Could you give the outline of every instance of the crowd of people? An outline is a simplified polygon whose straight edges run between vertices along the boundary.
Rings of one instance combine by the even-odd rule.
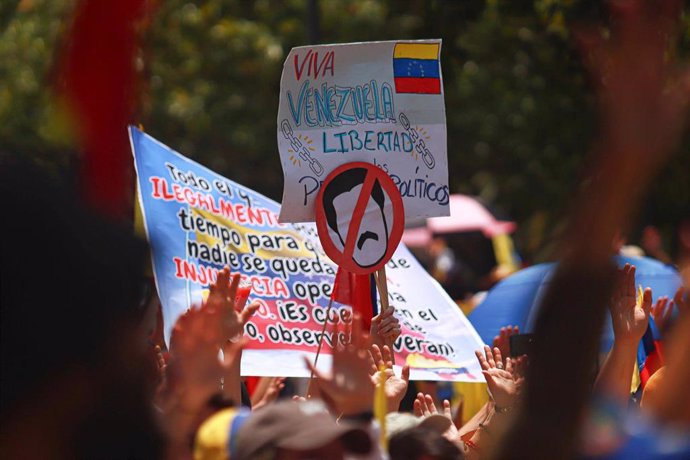
[[[162,339],[160,305],[146,270],[149,248],[127,228],[104,219],[60,182],[18,159],[3,155],[0,170],[0,194],[5,218],[0,226],[2,251],[0,270],[0,458],[7,459],[340,459],[492,459],[613,458],[690,459],[690,287],[686,269],[684,283],[672,297],[661,297],[635,284],[635,266],[613,268],[610,249],[620,230],[630,226],[637,202],[684,134],[690,78],[672,72],[665,57],[668,36],[679,2],[658,2],[665,7],[641,15],[641,1],[612,2],[611,13],[618,22],[610,39],[583,29],[577,35],[596,85],[600,105],[601,141],[586,177],[592,178],[574,198],[558,251],[559,262],[534,323],[534,344],[527,351],[510,347],[518,328],[506,324],[492,344],[475,353],[489,392],[488,402],[467,421],[458,416],[458,408],[432,390],[410,381],[410,367],[395,367],[391,345],[401,332],[393,309],[384,310],[365,331],[358,315],[345,315],[335,326],[331,370],[325,373],[307,358],[303,364],[313,376],[303,390],[280,375],[251,384],[240,376],[244,327],[260,305],[237,297],[240,275],[223,269],[211,285],[208,298],[176,320],[168,346]],[[632,391],[639,346],[650,326],[659,332],[657,367],[649,370],[641,397]],[[614,332],[614,343],[602,361],[597,359],[606,309]]]
[[[36,184],[20,197],[7,200],[5,208],[13,223],[2,227],[2,458],[305,459],[309,458],[426,459],[494,458],[501,442],[522,409],[531,356],[511,351],[510,336],[518,333],[518,327],[504,327],[492,345],[475,352],[491,398],[470,420],[463,422],[448,400],[438,401],[438,394],[415,393],[411,407],[401,403],[412,386],[406,364],[396,373],[390,344],[400,335],[400,325],[392,309],[374,318],[370,331],[363,331],[359,315],[334,324],[336,336],[349,338],[334,346],[331,372],[326,374],[304,359],[313,376],[305,393],[289,396],[284,378],[267,379],[250,395],[240,375],[244,326],[260,306],[237,296],[240,275],[221,270],[204,304],[192,307],[175,322],[168,350],[159,338],[160,312],[156,295],[148,288],[145,273],[146,246],[126,230],[109,224],[85,210],[41,174],[17,165],[4,169],[0,181],[5,197],[26,183]],[[585,458],[683,458],[690,453],[690,408],[685,387],[690,369],[690,299],[682,286],[672,298],[654,298],[650,288],[639,293],[635,281],[635,267],[627,265],[618,271],[609,306],[616,341],[601,365],[592,366],[590,407],[583,420],[578,452]],[[637,407],[632,408],[631,381],[639,344],[652,318],[664,336],[665,365],[651,377]],[[374,417],[377,385],[385,396],[385,423]]]

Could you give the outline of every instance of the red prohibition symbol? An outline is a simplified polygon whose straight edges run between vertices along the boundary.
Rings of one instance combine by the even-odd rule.
[[[320,240],[326,254],[338,265],[349,272],[360,274],[368,274],[382,268],[391,257],[401,240],[404,228],[404,209],[400,192],[393,181],[386,172],[373,164],[362,162],[354,162],[339,166],[328,175],[318,193],[315,205],[316,223]]]

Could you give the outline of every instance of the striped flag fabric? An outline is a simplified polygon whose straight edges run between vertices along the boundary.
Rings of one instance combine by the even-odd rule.
[[[659,369],[664,365],[663,352],[662,343],[658,331],[651,321],[638,347],[637,361],[640,378],[640,388],[644,389],[649,378]]]
[[[393,65],[394,80],[397,93],[430,94],[441,94],[440,49],[440,43],[397,43],[394,48]]]

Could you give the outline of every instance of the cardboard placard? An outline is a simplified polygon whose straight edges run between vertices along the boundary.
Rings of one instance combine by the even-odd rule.
[[[322,183],[328,174],[342,164],[360,161],[377,165],[388,173],[401,194],[408,219],[449,215],[449,206],[445,111],[440,60],[441,40],[420,41],[393,41],[311,46],[292,49],[285,62],[282,75],[278,119],[278,144],[285,180],[280,222],[315,222],[314,203]]]

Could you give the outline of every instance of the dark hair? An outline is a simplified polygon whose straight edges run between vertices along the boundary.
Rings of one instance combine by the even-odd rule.
[[[461,450],[454,444],[438,432],[418,427],[407,429],[393,435],[389,441],[389,455],[391,460],[415,460],[422,457],[426,458],[430,457],[439,460],[463,460],[464,456]]]
[[[215,392],[209,399],[206,404],[207,408],[215,412],[228,408],[238,406],[232,399],[221,392]]]
[[[147,254],[145,243],[135,238],[131,232],[98,217],[82,208],[78,199],[59,183],[34,167],[18,162],[7,164],[0,163],[0,196],[4,217],[0,226],[0,241],[2,256],[0,271],[1,300],[0,315],[0,415],[38,387],[43,388],[52,374],[75,364],[88,367],[97,363],[105,343],[128,318],[139,316],[137,309],[142,295],[144,264]]]
[[[324,211],[328,225],[340,238],[342,244],[345,244],[338,230],[336,210],[333,202],[336,197],[343,193],[350,191],[355,187],[364,183],[367,173],[367,169],[363,168],[354,168],[345,171],[335,177],[324,187],[323,200]],[[383,190],[378,180],[375,180],[373,186],[371,194],[374,201],[378,204],[382,211],[385,203],[385,199]]]
[[[43,394],[66,400],[82,410],[78,418],[64,422],[71,424],[72,435],[59,441],[68,458],[160,458],[163,453],[163,439],[154,417],[146,376],[145,339],[138,344],[145,261],[148,257],[146,244],[133,236],[132,231],[97,216],[80,205],[80,200],[61,184],[35,168],[12,159],[13,164],[4,164],[0,157],[0,194],[4,216],[0,228],[1,263],[0,269],[0,420],[11,425],[24,407],[32,408],[37,419],[43,417],[55,424],[60,413],[53,404],[36,407],[36,398]],[[51,387],[51,382],[62,379],[77,386],[65,385],[59,390]],[[82,394],[77,388],[83,383],[91,389]]]

